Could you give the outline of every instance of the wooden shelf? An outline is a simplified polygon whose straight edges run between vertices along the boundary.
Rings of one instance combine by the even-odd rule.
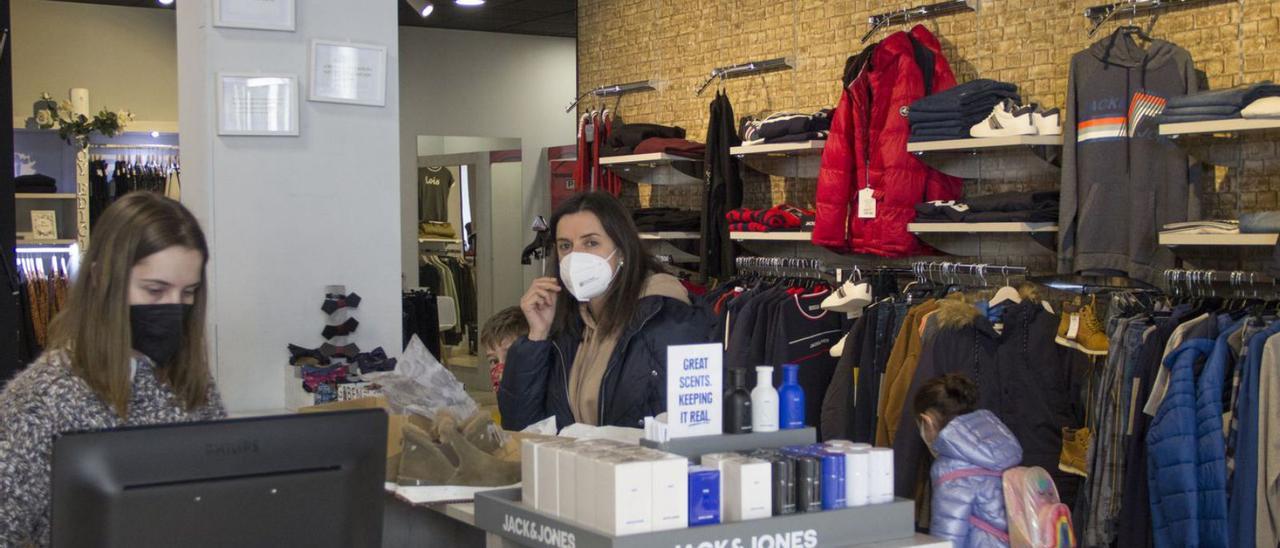
[[[731,154],[738,156],[745,165],[754,171],[778,177],[816,179],[821,166],[822,154],[826,143],[825,139],[794,143],[780,143],[733,147],[730,150]]]
[[[1056,224],[1051,222],[1030,223],[1018,222],[992,222],[988,223],[909,223],[908,230],[913,233],[1054,233],[1058,231]]]
[[[1280,235],[1272,233],[1220,234],[1170,233],[1160,233],[1159,238],[1159,244],[1166,246],[1274,246],[1280,238]]]
[[[972,138],[938,141],[908,142],[907,147],[908,152],[916,153],[942,151],[969,151],[981,149],[1020,146],[1061,146],[1063,142],[1063,135],[1021,135],[1017,136],[985,138]]]
[[[15,193],[15,199],[36,200],[51,200],[55,199],[70,200],[76,200],[76,194],[72,193]]]
[[[984,179],[994,176],[1012,180],[1027,178],[1053,176],[1059,173],[1062,139],[1062,135],[1026,135],[992,138],[975,138],[907,143],[907,150],[924,163],[946,174],[966,179]]]
[[[737,241],[798,241],[807,242],[812,240],[812,232],[731,232],[731,239]]]
[[[440,238],[419,238],[418,241],[421,244],[427,243],[448,244],[459,244],[463,243],[461,239]]]
[[[15,242],[17,246],[39,246],[58,245],[63,246],[77,243],[75,239],[36,240],[31,240],[19,239]]]
[[[737,146],[730,149],[730,154],[742,156],[767,154],[772,155],[797,155],[820,154],[825,146],[827,140],[810,140],[812,141],[781,143],[763,144],[751,146]]]
[[[1158,131],[1162,135],[1179,135],[1213,133],[1224,133],[1242,131],[1271,129],[1280,128],[1280,119],[1250,119],[1236,118],[1232,119],[1196,122],[1161,124]]]
[[[606,156],[600,158],[600,165],[605,166],[631,165],[654,164],[669,164],[673,162],[695,162],[702,161],[701,159],[685,157],[666,153],[650,153],[646,154],[639,154],[616,156]]]
[[[661,231],[657,232],[641,232],[639,237],[643,240],[692,240],[701,238],[701,234],[697,232],[671,231]]]
[[[643,183],[657,185],[686,185],[702,183],[702,160],[665,153],[644,154],[604,157],[600,158],[600,164],[624,179],[637,183]]]

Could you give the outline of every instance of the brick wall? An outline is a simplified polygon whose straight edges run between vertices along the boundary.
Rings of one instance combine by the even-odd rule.
[[[699,97],[693,92],[713,67],[785,56],[795,59],[796,69],[729,80],[724,83],[738,117],[750,114],[763,116],[776,111],[811,111],[836,105],[841,90],[839,78],[847,57],[860,51],[869,15],[926,3],[930,0],[579,0],[579,86],[582,91],[604,84],[650,79],[662,82],[659,90],[606,101],[627,120],[683,126],[696,141],[704,139],[714,85]],[[1092,22],[1082,16],[1084,10],[1105,0],[983,0],[979,12],[963,12],[920,21],[940,38],[946,55],[960,82],[986,76],[1018,84],[1025,101],[1058,107],[1065,102],[1069,58],[1129,19],[1123,15],[1104,25],[1092,39],[1087,35]],[[1151,34],[1187,48],[1212,89],[1268,79],[1280,81],[1280,55],[1273,53],[1280,38],[1280,0],[1239,0],[1212,2],[1163,10],[1156,17],[1140,16],[1133,23],[1151,27]],[[1243,211],[1278,209],[1280,132],[1269,130],[1220,139],[1186,139],[1188,148],[1220,165],[1208,170],[1204,208],[1207,216],[1233,218]],[[758,177],[747,183],[747,202],[754,207],[784,201],[812,206],[814,180]],[[1004,172],[999,158],[983,168],[983,180],[966,183],[968,193],[1058,188],[1054,173],[1032,175]],[[630,185],[623,197],[633,206],[697,207],[697,188],[653,188],[648,185]],[[1199,266],[1219,268],[1252,267],[1258,257],[1221,252],[1188,256]],[[1048,268],[1047,258],[1011,254],[1000,258]],[[872,41],[908,26],[898,25],[879,31]]]

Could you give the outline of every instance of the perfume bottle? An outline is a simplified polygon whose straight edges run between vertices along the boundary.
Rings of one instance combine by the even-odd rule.
[[[798,364],[786,364],[782,366],[783,372],[783,382],[778,391],[780,403],[780,429],[796,429],[805,427],[805,396],[803,390],[798,381]]]
[[[752,424],[754,432],[773,432],[779,430],[779,395],[772,383],[773,366],[757,366],[757,384],[751,393],[751,402]]]
[[[739,368],[727,368],[727,374],[728,380],[727,389],[724,395],[724,407],[723,412],[724,420],[723,433],[728,434],[752,433],[752,395],[746,388],[746,370]]]

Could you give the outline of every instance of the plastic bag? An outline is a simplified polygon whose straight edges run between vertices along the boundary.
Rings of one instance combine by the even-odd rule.
[[[396,414],[417,414],[434,421],[442,411],[454,417],[471,417],[479,411],[479,406],[467,393],[463,384],[432,355],[415,334],[410,341],[393,371],[366,374],[363,379],[380,384],[392,410]]]
[[[1069,510],[1060,500],[1056,487],[1050,475],[1041,467],[1016,467],[1003,472],[1003,488],[1006,507],[1010,547],[1015,548],[1074,548],[1076,544]]]

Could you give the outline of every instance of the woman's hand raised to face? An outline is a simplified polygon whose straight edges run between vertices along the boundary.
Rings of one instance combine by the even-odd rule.
[[[530,328],[528,338],[532,341],[541,341],[547,339],[555,313],[555,308],[558,295],[562,289],[558,279],[553,277],[542,277],[534,280],[520,302],[520,306],[528,322]]]

